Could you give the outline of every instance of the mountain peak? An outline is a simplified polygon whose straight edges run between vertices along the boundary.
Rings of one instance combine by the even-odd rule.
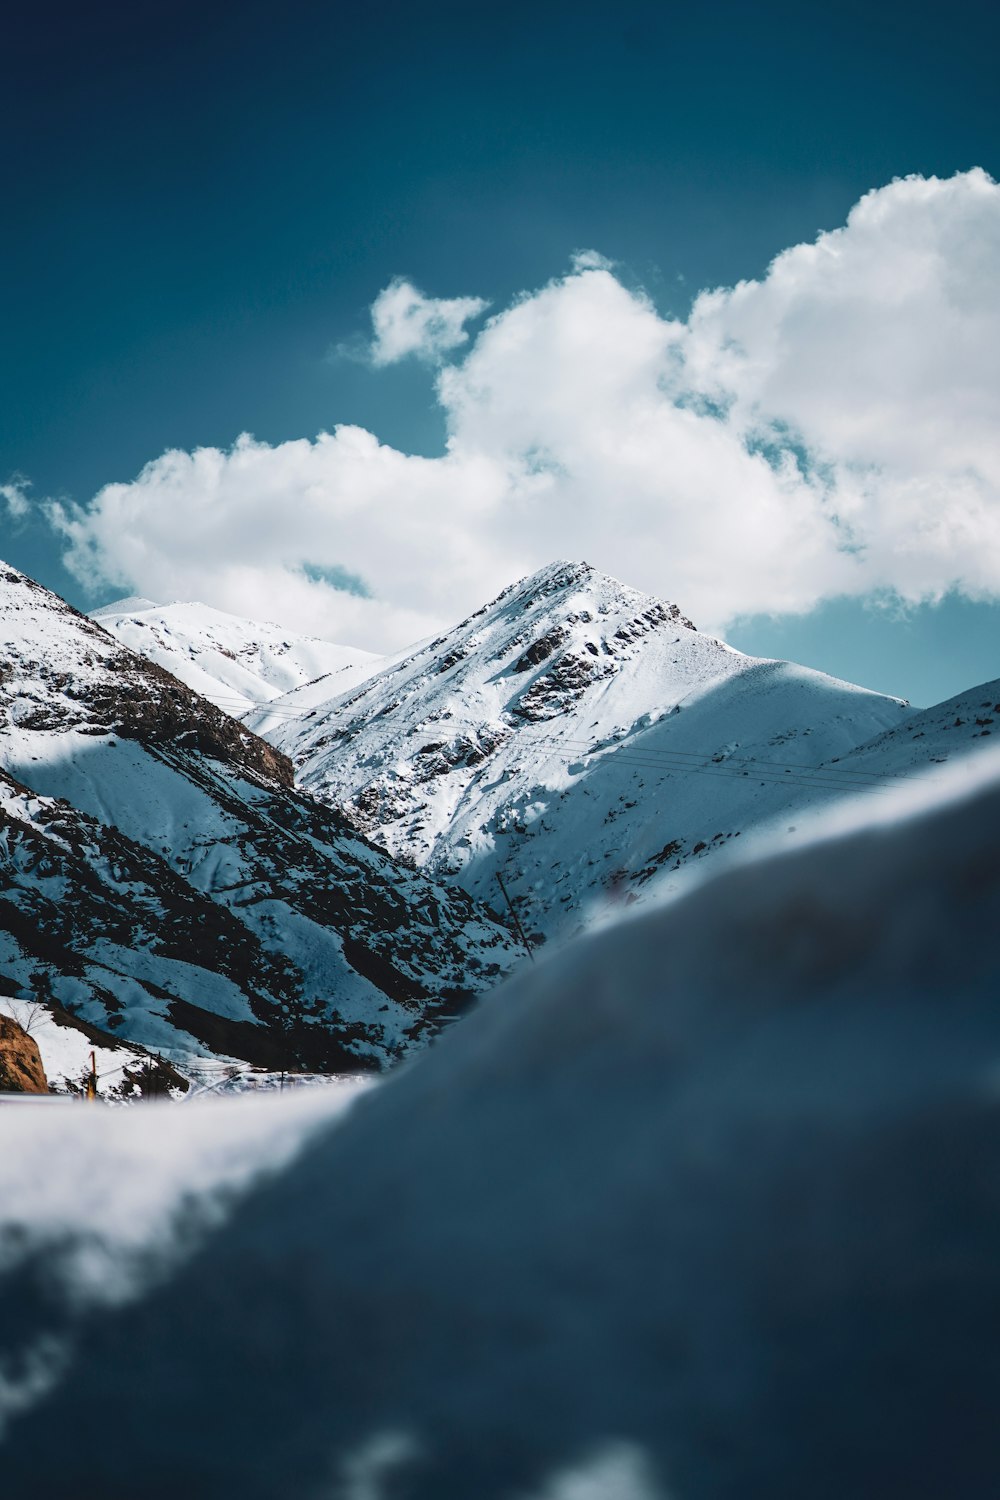
[[[525,902],[533,932],[566,931],[593,899],[631,899],[659,870],[702,855],[784,806],[797,762],[809,768],[899,722],[905,710],[900,704],[786,664],[757,661],[698,631],[676,605],[629,587],[585,562],[560,559],[519,581],[451,630],[385,666],[342,695],[302,708],[288,701],[267,732],[294,759],[300,784],[391,850],[459,883],[482,900],[496,899],[496,874]],[[757,755],[764,766],[759,777],[748,768]]]
[[[554,593],[588,585],[592,580],[604,578],[589,562],[557,559],[513,586],[517,592],[534,591],[544,593]]]
[[[671,602],[642,592],[601,571],[588,562],[559,559],[506,587],[502,592],[455,629],[460,630],[477,620],[499,614],[515,615],[540,608],[555,619],[563,602],[568,613],[590,610],[603,618],[625,609],[638,615],[653,608],[662,614],[664,620],[696,631],[696,626]],[[577,596],[584,596],[576,605]]]
[[[144,596],[131,595],[110,602],[89,612],[91,618],[100,619],[107,617],[112,618],[122,614],[142,613],[159,607],[158,603]]]

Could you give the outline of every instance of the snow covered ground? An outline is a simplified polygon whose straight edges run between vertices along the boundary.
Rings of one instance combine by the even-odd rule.
[[[645,596],[581,563],[557,562],[515,585],[441,637],[275,694],[245,721],[294,758],[298,783],[399,856],[467,889],[510,923],[499,875],[533,941],[567,938],[618,915],[622,906],[678,894],[703,878],[739,840],[791,838],[811,811],[863,793],[875,803],[894,782],[933,775],[940,764],[988,748],[1000,684],[986,684],[926,711],[794,664],[753,659],[694,629],[676,606]],[[171,606],[169,619],[136,601],[100,615],[110,627],[142,649],[154,621],[179,672],[190,648],[223,693],[232,658],[205,651],[212,611],[199,635],[200,606]],[[222,616],[231,646],[259,654],[262,626]],[[238,713],[243,700],[218,699]]]
[[[114,1088],[119,1092],[131,1092],[128,1075],[139,1072],[147,1060],[145,1053],[128,1046],[100,1045],[67,1016],[61,1021],[43,1003],[0,995],[0,1013],[10,1017],[27,1032],[38,1047],[48,1084],[56,1092],[66,1094],[69,1089],[78,1090],[83,1087],[85,1075],[90,1072],[93,1060],[103,1090]]]
[[[143,1284],[142,1257],[169,1260],[173,1235],[180,1255],[192,1214],[218,1224],[228,1203],[261,1175],[285,1166],[310,1133],[341,1115],[371,1084],[362,1080],[343,1080],[329,1087],[291,1090],[269,1109],[269,1100],[244,1099],[235,1108],[223,1101],[204,1099],[181,1104],[162,1102],[122,1111],[80,1104],[48,1114],[4,1113],[2,1125],[5,1150],[0,1168],[4,1228],[20,1224],[36,1243],[65,1244],[75,1268],[66,1271],[66,1285],[73,1283],[74,1293],[105,1303],[125,1299]],[[0,1264],[7,1275],[22,1252],[8,1237]]]
[[[730,867],[682,899],[627,918],[522,973],[440,1041],[328,1127],[323,1096],[149,1108],[140,1118],[151,1170],[125,1169],[135,1112],[108,1112],[79,1139],[54,1110],[42,1141],[24,1122],[14,1151],[0,1155],[2,1397],[9,1425],[2,1460],[5,1494],[37,1494],[38,1472],[65,1474],[86,1454],[88,1479],[105,1500],[176,1495],[325,1500],[696,1500],[986,1500],[1000,1489],[995,1413],[1000,1389],[1000,1050],[996,935],[1000,925],[1000,755],[989,749],[975,766],[943,767],[939,778],[837,808],[769,859],[729,856]],[[187,1259],[176,1226],[186,1178],[194,1183],[196,1233]],[[235,1188],[228,1216],[217,1213],[216,1183]],[[268,1177],[247,1185],[249,1159]],[[48,1162],[61,1163],[49,1196]]]

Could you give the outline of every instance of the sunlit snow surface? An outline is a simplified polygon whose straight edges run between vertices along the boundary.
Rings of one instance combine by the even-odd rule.
[[[768,860],[744,860],[684,898],[608,928],[518,977],[333,1126],[311,1098],[111,1112],[73,1131],[81,1105],[40,1122],[18,1115],[14,1149],[0,1157],[0,1203],[14,1202],[0,1302],[8,1433],[2,1459],[5,1495],[40,1495],[39,1475],[61,1476],[86,1452],[89,1482],[102,1497],[190,1495],[350,1500],[776,1500],[983,1500],[1000,1492],[995,1416],[1000,1388],[1000,1012],[997,1007],[1000,906],[1000,763],[990,751],[973,770],[945,768],[939,785],[904,787],[875,814],[869,798]],[[196,1210],[190,1257],[178,1262],[178,1204],[189,1180],[198,1204],[241,1189],[227,1218]],[[116,1185],[136,1130],[153,1166],[137,1195]],[[96,1279],[88,1251],[96,1213],[101,1248]],[[247,1189],[248,1159],[271,1174]]]
[[[252,714],[227,693],[234,660],[261,656],[268,626],[218,615],[233,650],[212,651],[216,612],[177,604],[157,613],[143,601],[98,613],[106,626],[182,675],[198,670],[202,688],[294,759],[299,786],[339,809],[392,852],[460,885],[507,917],[498,873],[535,938],[563,939],[619,914],[621,906],[681,892],[717,868],[735,842],[792,830],[813,810],[859,794],[878,802],[887,785],[933,775],[940,764],[984,750],[1000,727],[1000,683],[985,684],[933,709],[917,713],[906,703],[792,663],[751,658],[694,629],[676,606],[641,593],[583,563],[556,562],[518,583],[451,630],[388,659],[371,657],[278,693],[276,680],[257,696],[267,704]],[[288,638],[285,655],[308,654],[323,644]]]
[[[265,621],[249,621],[199,603],[176,602],[162,606],[141,598],[127,598],[93,611],[91,616],[127,646],[167,669],[194,690],[235,715],[308,683],[323,681],[325,697],[344,690],[382,663],[373,653],[291,633]]]

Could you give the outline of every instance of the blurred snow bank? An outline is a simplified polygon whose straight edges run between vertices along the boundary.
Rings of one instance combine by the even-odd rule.
[[[251,1194],[164,1286],[87,1324],[59,1381],[12,1424],[3,1461],[7,1493],[29,1494],[40,1450],[67,1464],[113,1411],[116,1431],[90,1468],[104,1498],[174,1495],[179,1471],[190,1500],[231,1494],[246,1500],[634,1500],[935,1500],[1000,1494],[995,1418],[1000,1392],[1000,947],[1000,778],[994,761],[922,806],[858,826],[731,870],[685,897],[563,951],[508,985],[410,1067],[400,1071]],[[0,1281],[0,1331],[36,1305],[32,1333],[51,1328],[52,1306]],[[36,1285],[48,1272],[44,1256],[29,1263]]]
[[[286,1166],[315,1130],[341,1114],[368,1080],[331,1087],[235,1101],[199,1101],[180,1108],[171,1103],[149,1103],[125,1112],[78,1104],[55,1111],[5,1111],[0,1121],[0,1275],[43,1246],[58,1247],[60,1276],[65,1294],[75,1302],[116,1303],[134,1295],[154,1271],[161,1273],[206,1231],[219,1225],[236,1199],[255,1181]]]

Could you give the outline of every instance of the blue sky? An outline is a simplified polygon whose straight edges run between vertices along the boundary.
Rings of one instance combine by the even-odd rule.
[[[477,322],[466,345],[377,366],[359,354],[371,331],[369,307],[394,277],[406,277],[431,299],[484,298],[495,316],[568,272],[574,252],[590,248],[609,260],[616,286],[644,294],[661,319],[685,319],[698,292],[764,276],[774,255],[842,225],[862,195],[910,173],[946,178],[976,166],[1000,174],[994,8],[842,4],[832,9],[787,4],[621,5],[268,5],[249,3],[54,6],[8,23],[4,98],[5,204],[0,482],[23,477],[33,505],[6,520],[5,555],[84,607],[143,583],[139,554],[164,543],[168,519],[136,527],[135,548],[116,551],[107,528],[88,537],[91,591],[61,561],[67,546],[39,505],[49,496],[86,508],[103,485],[128,482],[167,449],[229,448],[243,431],[272,446],[352,423],[406,455],[438,456],[457,418],[440,393],[441,368],[474,352]],[[756,594],[737,591],[727,638],[747,650],[786,655],[924,703],[999,672],[1000,608],[962,593],[990,594],[989,577],[952,588],[945,568],[927,586],[946,595],[938,605],[829,597],[785,590],[782,614],[766,619]],[[372,512],[367,552],[347,536],[285,566],[337,578],[359,575],[387,604],[381,645],[434,614],[426,596],[377,562],[379,514]],[[212,587],[211,547],[230,548],[233,531],[208,528],[202,568],[188,570],[202,595]],[[556,513],[538,522],[539,544],[575,555],[572,529],[561,547]],[[421,474],[409,503],[435,509],[435,483]],[[695,613],[662,563],[657,588]],[[508,515],[512,533],[533,525],[535,511],[520,503]],[[265,583],[246,587],[247,606],[284,597]],[[461,577],[468,548],[450,536],[442,546]],[[604,506],[613,532],[617,499],[610,488],[587,502]],[[304,623],[302,597],[289,595],[289,623]],[[238,529],[240,547],[260,518],[251,508]],[[344,614],[344,630],[365,633],[365,619]],[[233,606],[232,579],[212,602]],[[977,288],[998,269],[974,265]],[[183,558],[168,576],[183,590]],[[481,576],[469,563],[470,599]],[[244,577],[260,564],[247,550]]]

